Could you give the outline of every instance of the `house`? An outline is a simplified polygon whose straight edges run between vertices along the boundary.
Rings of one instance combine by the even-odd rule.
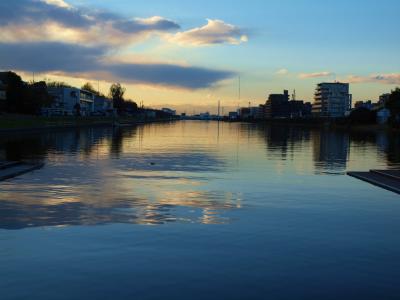
[[[94,111],[94,105],[95,95],[91,92],[71,87],[56,87],[48,89],[48,93],[52,96],[54,100],[51,108],[47,110],[47,115],[73,115],[90,116]]]

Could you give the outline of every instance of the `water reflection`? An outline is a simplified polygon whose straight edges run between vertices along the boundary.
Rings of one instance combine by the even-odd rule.
[[[309,128],[204,122],[180,122],[169,124],[159,124],[117,129],[107,128],[93,128],[55,132],[4,135],[0,136],[0,160],[40,160],[46,163],[45,169],[0,184],[0,228],[12,229],[46,226],[94,225],[111,223],[160,224],[171,222],[218,224],[232,222],[232,213],[245,207],[251,188],[260,186],[261,181],[276,178],[276,172],[268,167],[268,163],[279,163],[283,168],[282,178],[293,176],[300,165],[304,167],[302,175],[343,175],[349,168],[360,169],[379,167],[400,167],[400,139],[398,134],[381,132],[373,133],[358,133],[342,131],[315,130]],[[261,191],[266,195],[270,191]]]
[[[313,141],[313,147],[315,167],[317,173],[344,174],[346,170],[349,157],[350,145],[350,141],[348,133],[344,132],[332,131],[320,131],[314,132]]]

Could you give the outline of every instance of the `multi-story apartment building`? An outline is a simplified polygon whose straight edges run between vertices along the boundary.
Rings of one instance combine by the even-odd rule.
[[[314,102],[312,110],[313,114],[317,116],[324,117],[343,117],[351,110],[352,102],[352,96],[349,92],[349,83],[342,83],[336,82],[334,83],[322,83],[318,84],[315,93]]]
[[[94,103],[95,95],[90,92],[76,88],[66,87],[58,87],[54,88],[49,88],[48,91],[51,96],[53,96],[54,100],[53,104],[50,110],[50,114],[65,115],[74,115],[79,114],[83,116],[89,116],[94,110]]]

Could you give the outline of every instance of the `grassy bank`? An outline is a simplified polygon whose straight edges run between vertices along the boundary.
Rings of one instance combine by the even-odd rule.
[[[4,114],[0,116],[0,131],[4,131],[21,130],[61,128],[93,126],[98,126],[107,125],[111,126],[114,122],[123,123],[130,123],[134,124],[138,122],[138,120],[131,118],[121,118],[115,119],[111,117],[46,117],[36,116],[14,115]]]

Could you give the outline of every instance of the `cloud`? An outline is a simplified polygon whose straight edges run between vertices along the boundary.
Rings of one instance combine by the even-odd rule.
[[[53,5],[64,8],[71,8],[71,6],[69,4],[62,0],[42,0],[42,2],[44,2],[50,5]]]
[[[21,41],[61,41],[90,44],[108,44],[124,46],[138,40],[142,40],[148,37],[149,34],[173,31],[181,28],[176,22],[157,16],[146,18],[140,18],[128,19],[120,15],[108,12],[85,8],[76,8],[61,0],[20,0],[16,1],[6,0],[1,0],[0,5],[0,40],[12,42]]]
[[[288,70],[284,68],[278,70],[274,73],[277,75],[282,76],[287,75],[289,74],[289,70]]]
[[[240,28],[230,24],[228,24],[220,20],[213,20],[207,19],[207,25],[182,32],[177,33],[171,37],[170,36],[170,41],[176,42],[182,44],[198,46],[206,45],[221,44],[230,44],[237,45],[248,41],[248,37],[244,34]]]
[[[231,78],[236,74],[229,71],[214,70],[205,68],[196,67],[165,64],[120,64],[118,65],[112,65],[108,66],[108,70],[120,78],[136,82],[148,83],[167,86],[174,86],[189,89],[209,88],[214,86],[220,81]]]
[[[72,44],[56,43],[20,43],[8,44],[0,43],[0,64],[2,68],[13,69],[35,72],[63,71],[68,72],[80,72],[93,69],[106,54],[108,48],[94,47],[86,47]]]
[[[57,43],[22,43],[8,44],[0,43],[0,65],[4,68],[45,73],[53,72],[71,76],[81,74],[89,75],[98,79],[113,80],[117,79],[126,82],[139,83],[175,87],[192,90],[213,87],[223,80],[229,79],[235,76],[235,72],[190,66],[156,63],[143,64],[137,63],[128,63],[114,62],[107,60],[107,56],[109,49],[106,47],[88,47],[71,44]]]
[[[114,23],[114,27],[126,33],[134,33],[146,31],[166,31],[180,29],[180,25],[170,20],[157,16],[145,19],[138,18],[133,20],[119,20]]]
[[[319,78],[330,77],[335,75],[334,73],[325,71],[323,72],[307,73],[303,73],[299,74],[299,78],[302,79]]]
[[[388,74],[372,74],[368,76],[363,76],[349,75],[346,80],[351,83],[378,83],[396,85],[400,85],[400,73],[390,73]]]
[[[121,15],[107,11],[81,7],[75,7],[64,0],[0,0],[0,67],[13,70],[64,75],[65,76],[84,76],[111,81],[136,82],[147,84],[193,89],[207,88],[215,86],[221,82],[234,76],[234,72],[223,70],[217,70],[164,62],[122,61],[120,53],[127,54],[129,46],[134,43],[143,41],[153,34],[174,36],[179,43],[217,44],[222,43],[238,44],[248,39],[239,28],[218,20],[209,20],[206,26],[180,33],[176,36],[171,33],[178,31],[181,27],[177,22],[158,16],[147,18],[127,18]]]
[[[48,1],[20,0],[16,1],[12,0],[2,0],[0,3],[0,26],[13,24],[26,25],[41,24],[47,22],[55,22],[71,28],[85,28],[94,24],[95,24],[95,20],[86,15],[79,10],[71,7],[65,3],[66,6],[61,5],[64,1]]]

